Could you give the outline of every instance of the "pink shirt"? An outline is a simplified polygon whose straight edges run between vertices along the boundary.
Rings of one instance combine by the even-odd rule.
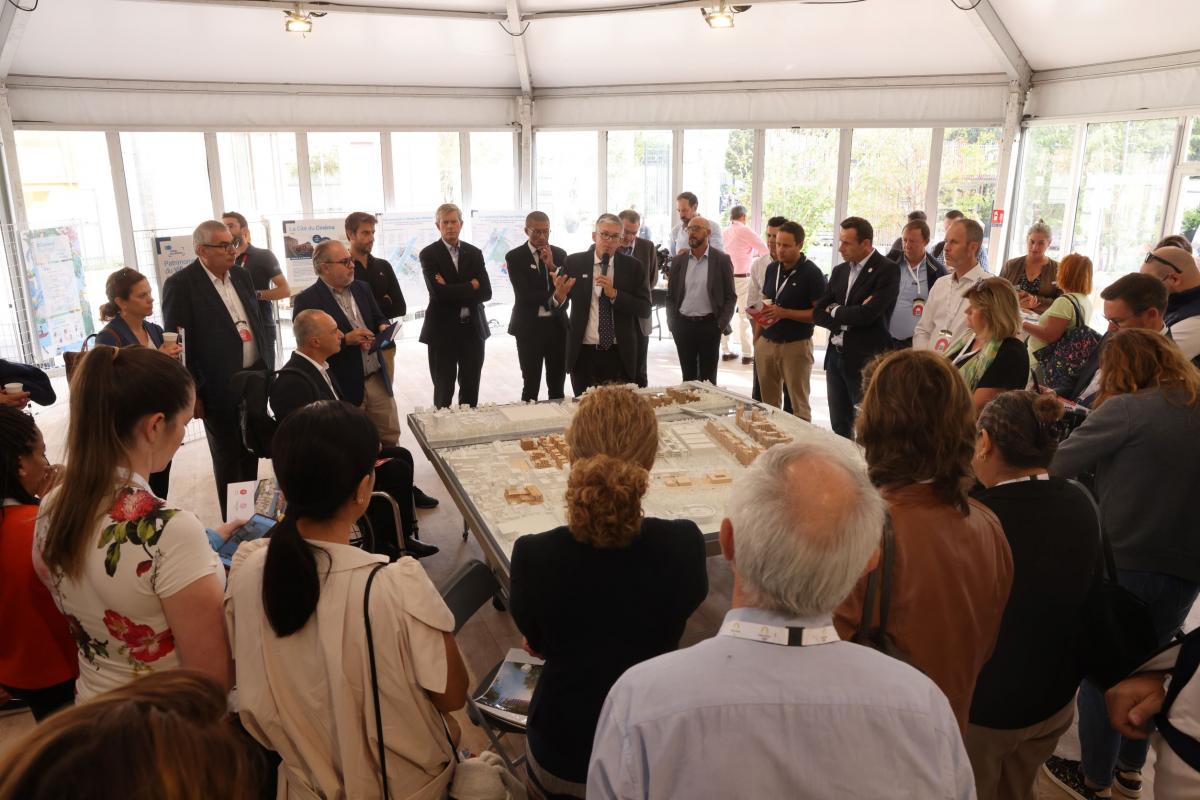
[[[723,232],[726,253],[730,256],[734,267],[734,276],[741,277],[748,275],[752,258],[768,253],[768,249],[760,237],[750,228],[740,221],[734,221]]]

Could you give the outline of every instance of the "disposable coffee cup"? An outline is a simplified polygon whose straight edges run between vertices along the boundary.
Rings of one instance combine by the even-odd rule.
[[[177,343],[178,339],[178,333],[172,332],[164,332],[163,337],[164,343]]]
[[[4,384],[4,390],[6,394],[18,394],[23,392],[23,384],[18,382],[16,383],[10,383]]]

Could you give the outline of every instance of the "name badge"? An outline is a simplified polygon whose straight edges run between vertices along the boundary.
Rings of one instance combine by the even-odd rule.
[[[236,326],[239,337],[243,343],[252,341],[252,337],[250,329],[248,325],[245,321],[237,321]]]
[[[952,332],[947,330],[938,331],[938,336],[934,342],[933,348],[935,352],[942,353],[946,352],[952,340]]]
[[[925,306],[925,298],[917,297],[912,300],[912,315],[918,318],[922,316]]]

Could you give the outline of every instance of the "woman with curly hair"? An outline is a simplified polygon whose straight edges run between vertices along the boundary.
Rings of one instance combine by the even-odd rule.
[[[568,526],[517,539],[512,554],[510,609],[529,649],[547,660],[532,700],[527,733],[529,788],[535,797],[584,797],[592,740],[603,702],[613,683],[628,667],[677,648],[687,620],[708,594],[703,535],[693,521],[644,518],[640,502],[647,490],[659,443],[656,415],[647,400],[624,387],[596,387],[585,394],[566,436],[570,451],[571,469],[566,492]]]
[[[1013,579],[1012,555],[997,516],[967,494],[975,479],[972,468],[975,434],[975,412],[965,382],[945,358],[931,351],[901,350],[885,356],[872,371],[857,422],[857,440],[863,447],[870,477],[889,504],[891,528],[886,534],[878,584],[890,584],[886,630],[881,632],[883,588],[875,593],[876,601],[864,612],[869,576],[865,576],[835,613],[835,622],[842,639],[856,639],[864,616],[869,617],[868,643],[903,659],[926,674],[945,694],[964,731],[978,674],[991,655]]]

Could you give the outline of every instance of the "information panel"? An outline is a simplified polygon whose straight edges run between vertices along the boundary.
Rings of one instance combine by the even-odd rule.
[[[48,359],[66,350],[78,349],[86,338],[94,332],[91,311],[86,300],[84,271],[77,229],[71,225],[26,231],[21,235],[25,259],[25,281],[30,301],[33,320],[33,340],[42,360]]]

